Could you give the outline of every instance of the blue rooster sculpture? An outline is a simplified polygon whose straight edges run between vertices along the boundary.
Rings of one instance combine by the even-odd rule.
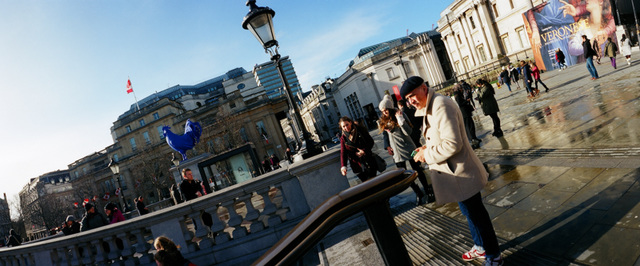
[[[178,135],[172,132],[171,131],[169,126],[163,126],[163,133],[169,146],[174,150],[179,152],[182,156],[184,161],[187,159],[186,152],[191,149],[199,142],[202,131],[201,125],[197,122],[193,122],[188,119],[185,126],[185,130],[183,135]]]

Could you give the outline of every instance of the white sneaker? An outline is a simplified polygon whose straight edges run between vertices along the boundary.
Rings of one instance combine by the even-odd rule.
[[[478,247],[474,245],[471,250],[463,254],[462,257],[464,261],[471,261],[480,258],[485,258],[485,252],[484,250],[480,251],[476,248]]]
[[[504,260],[500,257],[502,256],[498,256],[498,257],[488,260],[484,260],[486,261],[482,264],[485,266],[500,266],[504,265]]]

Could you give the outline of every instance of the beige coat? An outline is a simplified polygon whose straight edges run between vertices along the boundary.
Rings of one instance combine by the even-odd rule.
[[[464,201],[483,189],[488,180],[488,174],[481,161],[474,153],[466,136],[462,115],[456,103],[449,98],[435,93],[434,89],[428,89],[427,104],[425,108],[416,111],[415,115],[424,117],[423,134],[426,141],[424,156],[429,167],[431,180],[433,185],[437,203],[441,204]]]

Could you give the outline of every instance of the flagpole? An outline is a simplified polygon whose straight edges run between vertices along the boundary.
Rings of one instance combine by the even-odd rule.
[[[137,99],[135,92],[133,89],[133,87],[130,81],[130,77],[128,75],[128,87],[126,88],[130,89],[134,96],[134,99],[137,107],[137,111],[140,111],[140,109]]]

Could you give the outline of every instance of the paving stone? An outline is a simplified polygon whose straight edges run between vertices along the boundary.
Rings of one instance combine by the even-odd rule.
[[[513,206],[513,208],[530,211],[537,212],[545,214],[557,208],[574,194],[570,192],[557,191],[544,188],[536,191],[527,197],[523,199]]]
[[[537,224],[544,216],[540,213],[512,208],[510,208],[497,217],[493,219],[493,224],[497,235],[507,239],[513,239],[522,235],[533,229],[535,224]]]
[[[546,189],[551,189],[559,191],[574,192],[578,191],[592,180],[605,169],[599,168],[571,168],[553,181],[545,186]]]
[[[569,256],[579,263],[584,263],[590,265],[634,265],[640,255],[640,230],[608,226],[606,225],[594,225],[589,231],[582,235],[574,246],[569,252]]]

